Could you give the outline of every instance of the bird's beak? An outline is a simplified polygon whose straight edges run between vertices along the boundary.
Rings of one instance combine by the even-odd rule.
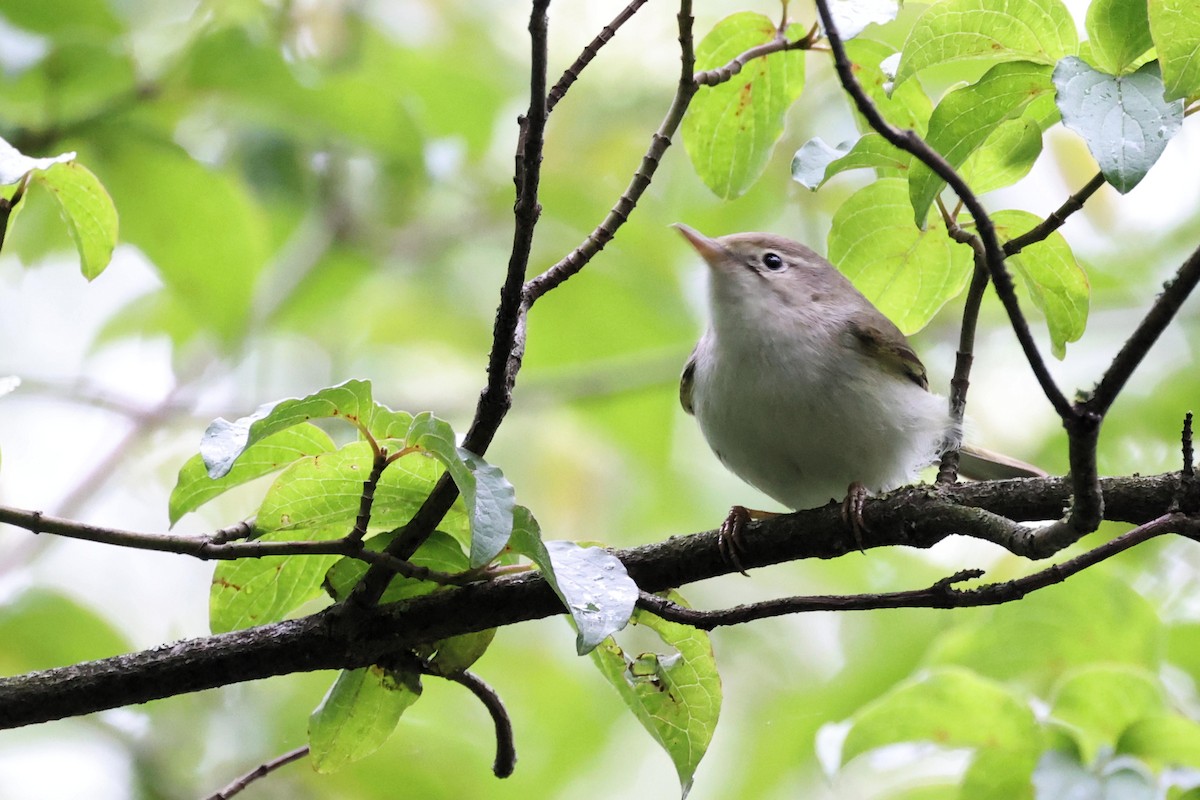
[[[675,223],[674,226],[703,258],[709,264],[715,266],[726,256],[727,252],[723,245],[714,239],[707,237],[690,227],[681,223]]]

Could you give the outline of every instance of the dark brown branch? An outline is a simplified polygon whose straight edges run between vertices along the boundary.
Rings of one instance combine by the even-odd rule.
[[[1091,411],[1102,415],[1107,412],[1127,381],[1200,281],[1200,248],[1196,249],[1180,267],[1174,278],[1166,283],[1162,292],[1146,315],[1115,357],[1086,404]]]
[[[1002,248],[1006,256],[1013,256],[1029,245],[1042,241],[1064,224],[1070,215],[1082,209],[1087,199],[1106,183],[1103,173],[1097,173],[1080,191],[1071,196],[1039,225],[1027,232],[1006,242]]]
[[[632,0],[589,44],[585,46],[580,55],[564,72],[549,93],[546,106],[547,113],[551,112],[556,105],[565,95],[571,86],[578,78],[583,69],[597,56],[599,51],[634,14],[645,4],[648,0]]]
[[[246,789],[251,783],[264,777],[284,766],[302,758],[308,754],[311,749],[306,745],[294,749],[260,765],[236,779],[225,787],[208,797],[207,800],[228,800]]]
[[[175,643],[152,650],[0,680],[0,728],[17,727],[245,681],[296,672],[368,666],[408,649],[454,636],[563,613],[560,601],[539,574],[529,573],[456,587],[400,603],[350,609],[341,604],[307,618]],[[951,534],[972,534],[966,512],[975,509],[1017,521],[1057,518],[1070,493],[1067,480],[1049,478],[910,488],[866,503],[864,546],[902,545],[927,548]],[[740,557],[747,568],[799,559],[839,557],[855,547],[842,522],[839,502],[749,525],[744,532]],[[617,552],[641,590],[655,592],[730,573],[732,569],[721,553],[716,530]],[[1102,480],[1107,518],[1141,525],[1180,508],[1200,508],[1200,483],[1181,481],[1180,473]]]
[[[1200,532],[1198,521],[1181,514],[1168,514],[1151,521],[1075,558],[1014,580],[963,590],[953,588],[955,584],[980,577],[984,574],[982,570],[966,570],[941,580],[926,589],[862,595],[795,596],[733,607],[728,609],[707,611],[684,607],[659,596],[644,592],[640,594],[638,605],[665,619],[706,630],[789,614],[816,611],[839,611],[896,608],[937,608],[942,609],[996,605],[1021,599],[1032,592],[1062,582],[1083,570],[1158,536],[1170,533],[1182,533],[1194,537]]]
[[[1075,411],[1054,381],[1037,346],[1017,299],[1012,278],[1005,267],[1003,253],[990,217],[970,188],[952,166],[914,131],[897,129],[884,119],[858,81],[837,30],[826,0],[815,0],[834,57],[835,67],[842,85],[871,127],[893,145],[915,156],[950,186],[971,214],[983,245],[989,272],[1022,349],[1044,393],[1064,422],[1074,416]]]
[[[519,119],[520,132],[515,161],[514,181],[516,186],[513,242],[493,330],[493,342],[488,361],[486,386],[481,393],[472,423],[464,438],[463,447],[479,456],[484,455],[512,403],[512,393],[523,358],[525,343],[525,316],[528,308],[522,296],[537,222],[540,217],[539,188],[547,111],[547,74],[548,0],[534,0],[529,25],[531,41],[530,102],[527,114]],[[393,558],[408,559],[428,537],[449,510],[458,495],[457,488],[446,472],[440,479],[427,499],[385,552]],[[390,571],[378,566],[370,569],[350,598],[355,605],[373,604],[381,597],[391,576]]]

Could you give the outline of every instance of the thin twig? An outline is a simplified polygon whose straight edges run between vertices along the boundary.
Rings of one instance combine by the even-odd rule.
[[[958,207],[952,212],[947,209],[939,196],[936,202],[946,224],[948,233],[955,241],[969,245],[972,249],[974,261],[973,275],[964,303],[955,367],[950,386],[950,414],[955,425],[961,426],[964,418],[980,308],[990,277],[986,263],[986,256],[980,238],[961,227],[957,221]],[[960,456],[958,448],[951,448],[944,453],[940,462],[937,483],[953,483],[957,478]]]
[[[615,237],[617,231],[624,223],[649,185],[698,87],[693,78],[695,63],[692,28],[691,0],[681,0],[678,15],[681,69],[675,93],[666,115],[653,136],[649,147],[623,194],[605,217],[577,248],[539,275],[529,280],[524,289],[525,304],[530,307],[541,297],[576,274]]]
[[[1200,248],[1197,248],[1180,267],[1174,278],[1166,283],[1163,290],[1137,328],[1118,352],[1086,404],[1091,411],[1101,415],[1106,413],[1134,371],[1140,364],[1149,350],[1177,313],[1183,303],[1200,282]]]
[[[1187,479],[1194,477],[1193,422],[1193,415],[1190,411],[1185,414],[1184,422],[1181,434],[1182,452],[1182,474]]]
[[[1042,241],[1064,224],[1070,215],[1082,209],[1087,199],[1106,183],[1103,173],[1098,173],[1078,192],[1072,195],[1057,209],[1048,216],[1043,222],[1024,234],[1005,242],[1003,249],[1006,256],[1013,256],[1029,245]]]
[[[39,534],[43,533],[126,548],[186,555],[202,560],[226,560],[301,555],[338,555],[362,561],[387,573],[449,585],[458,585],[478,580],[483,573],[477,570],[460,573],[445,573],[416,565],[387,553],[367,549],[361,541],[345,537],[333,540],[311,541],[232,541],[247,535],[252,530],[247,522],[223,529],[209,536],[192,536],[176,534],[150,534],[87,524],[38,512],[0,506],[0,524],[9,524]]]
[[[212,795],[205,800],[228,800],[238,794],[255,781],[264,777],[286,765],[302,758],[309,753],[310,749],[307,744],[287,752],[258,766],[240,777]]]
[[[586,45],[580,55],[566,70],[550,91],[547,100],[546,109],[549,114],[577,79],[584,68],[597,56],[599,51],[634,14],[645,4],[648,0],[632,0],[593,40]]]
[[[727,81],[737,74],[752,60],[778,52],[800,49],[809,49],[813,42],[811,33],[798,40],[789,40],[780,33],[775,39],[770,42],[751,48],[740,54],[723,66],[711,70],[694,73],[693,80],[697,86],[715,86]]]
[[[1167,514],[1140,526],[1075,558],[1014,580],[965,590],[954,589],[954,584],[983,576],[982,570],[966,570],[941,580],[925,589],[873,594],[813,596],[794,596],[717,610],[708,611],[686,608],[656,595],[640,591],[638,605],[665,619],[705,630],[788,614],[818,611],[839,611],[893,608],[952,608],[994,605],[1018,600],[1032,592],[1061,582],[1085,569],[1160,535],[1184,532],[1194,536],[1197,530],[1197,522],[1181,514]]]
[[[391,463],[386,448],[379,448],[375,441],[374,437],[368,437],[374,450],[372,469],[367,479],[364,483],[360,499],[360,507],[353,529],[347,538],[354,542],[361,542],[366,536],[371,516],[375,492],[384,469]]]

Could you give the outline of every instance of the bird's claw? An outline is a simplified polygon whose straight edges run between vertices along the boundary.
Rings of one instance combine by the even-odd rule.
[[[856,481],[850,484],[847,490],[847,494],[842,504],[841,514],[843,522],[850,529],[857,549],[861,552],[865,552],[863,534],[870,531],[864,520],[862,514],[866,500],[870,493],[864,484]]]
[[[749,577],[740,559],[740,553],[742,549],[742,534],[746,526],[752,519],[749,509],[736,504],[730,509],[729,513],[719,528],[717,542],[719,551],[723,560],[743,575]]]

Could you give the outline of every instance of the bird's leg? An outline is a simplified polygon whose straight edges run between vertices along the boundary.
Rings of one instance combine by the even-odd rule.
[[[747,524],[752,520],[761,520],[778,516],[777,512],[772,512],[754,509],[749,509],[743,506],[737,505],[730,508],[729,513],[718,530],[718,547],[723,560],[743,575],[749,577],[740,559],[739,555],[742,550],[742,534]]]
[[[863,534],[870,531],[863,518],[862,514],[866,499],[871,495],[869,491],[862,482],[855,481],[849,485],[845,499],[843,500],[841,513],[843,521],[851,531],[856,545],[860,552],[865,552]]]

